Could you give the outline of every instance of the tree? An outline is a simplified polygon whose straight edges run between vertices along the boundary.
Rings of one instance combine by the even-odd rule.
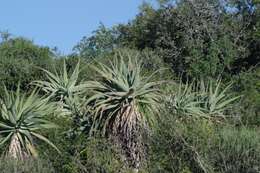
[[[99,28],[92,33],[94,34],[90,37],[83,37],[81,40],[73,49],[75,53],[84,58],[93,58],[99,55],[107,52],[111,52],[116,46],[117,39],[117,35],[115,31],[113,29],[109,29],[107,28],[102,24],[100,24]]]
[[[16,89],[17,87],[18,81],[20,81],[20,88],[23,90],[27,90],[30,88],[29,83],[34,80],[39,79],[43,79],[43,74],[40,70],[36,68],[36,66],[49,69],[52,69],[52,65],[54,60],[52,58],[52,53],[48,47],[42,47],[35,45],[32,41],[22,38],[11,38],[6,41],[0,43],[0,80],[5,84],[8,89]]]
[[[205,76],[217,77],[222,74],[227,76],[234,73],[236,65],[235,62],[240,59],[244,59],[247,56],[246,45],[240,41],[244,35],[243,28],[238,27],[238,23],[234,20],[230,14],[225,11],[225,6],[218,0],[207,1],[197,0],[193,1],[189,0],[185,1],[167,2],[161,2],[160,8],[154,8],[150,5],[145,5],[135,19],[130,22],[126,25],[120,25],[117,27],[119,34],[119,39],[123,44],[124,46],[128,46],[142,50],[146,48],[150,48],[156,51],[163,59],[166,63],[170,64],[175,73],[189,78]]]
[[[8,41],[11,35],[8,31],[0,31],[1,38],[2,42]]]

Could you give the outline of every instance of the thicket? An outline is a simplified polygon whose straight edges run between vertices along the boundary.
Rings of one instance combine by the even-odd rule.
[[[244,0],[232,1],[217,1],[189,0],[177,1],[163,0],[155,7],[146,2],[141,6],[139,14],[126,24],[121,24],[107,29],[103,24],[89,37],[84,37],[74,48],[72,53],[66,56],[60,55],[50,48],[36,45],[28,39],[12,37],[7,33],[1,33],[2,39],[0,43],[0,145],[1,157],[0,168],[2,172],[33,173],[39,172],[76,173],[143,172],[210,173],[256,173],[260,171],[260,66],[260,18],[259,1]]]

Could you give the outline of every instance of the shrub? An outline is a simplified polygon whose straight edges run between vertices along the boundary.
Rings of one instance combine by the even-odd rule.
[[[55,171],[50,163],[46,161],[40,160],[30,160],[22,161],[7,159],[2,159],[0,162],[0,167],[1,173],[55,173]]]
[[[21,90],[26,90],[30,89],[29,83],[34,80],[39,80],[45,78],[42,72],[36,68],[36,66],[49,69],[50,70],[54,61],[52,58],[53,54],[48,47],[43,47],[35,45],[32,41],[22,38],[13,38],[7,40],[0,43],[0,81],[3,82],[8,89],[16,89],[18,85],[17,85],[20,80],[20,86]]]
[[[94,173],[98,173],[105,172],[103,173],[123,172],[127,171],[127,168],[124,163],[123,157],[118,149],[113,146],[108,140],[100,138],[91,138],[86,142],[85,146],[86,146],[78,155],[78,156],[75,161],[78,166],[79,170],[84,170],[84,172]]]
[[[170,113],[167,113],[159,124],[158,128],[152,137],[149,144],[151,145],[150,152],[149,172],[174,172],[178,173],[184,171],[197,172],[195,173],[206,172],[237,173],[245,172],[246,173],[255,173],[259,172],[260,154],[260,139],[258,133],[258,129],[254,129],[245,127],[232,127],[229,125],[217,125],[217,126],[210,121],[203,119],[186,118],[180,119],[176,116]]]
[[[207,153],[209,161],[211,162],[217,172],[234,173],[258,173],[260,170],[260,138],[257,129],[252,129],[244,127],[240,128],[229,127],[225,127],[220,129],[215,137],[213,146],[209,146],[211,150],[209,153]]]
[[[206,147],[208,143],[213,132],[212,124],[205,120],[201,119],[185,118],[180,120],[177,115],[165,112],[162,116],[162,118],[155,132],[152,136],[148,145],[151,146],[149,156],[150,157],[148,167],[149,172],[155,173],[159,172],[166,173],[193,172],[200,173],[205,171],[202,170],[210,170],[210,166],[207,162],[204,156],[201,152],[201,149]]]
[[[241,93],[243,96],[240,104],[236,105],[238,106],[233,109],[233,114],[237,114],[241,117],[241,121],[243,125],[252,126],[260,126],[260,69],[259,67],[249,71],[238,74],[240,75],[235,77],[236,84],[234,87],[235,91]]]

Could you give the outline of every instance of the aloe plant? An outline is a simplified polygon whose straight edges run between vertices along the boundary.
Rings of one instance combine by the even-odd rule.
[[[47,70],[43,69],[40,69],[45,72],[47,79],[47,81],[35,81],[31,84],[33,84],[39,87],[49,95],[57,100],[62,101],[66,98],[70,97],[74,95],[82,94],[84,92],[85,86],[84,84],[79,84],[79,83],[78,79],[80,70],[79,69],[80,62],[78,62],[74,70],[70,76],[69,77],[66,64],[64,59],[63,70],[58,73],[55,69],[55,72],[53,73]]]
[[[20,93],[19,87],[15,92],[10,91],[10,92],[5,89],[5,93],[0,100],[0,145],[5,146],[6,148],[6,156],[11,157],[17,159],[23,160],[31,156],[37,157],[37,152],[35,148],[35,140],[41,140],[47,143],[55,149],[59,151],[56,146],[52,143],[45,137],[39,133],[39,130],[44,129],[56,128],[56,125],[46,120],[45,117],[47,115],[53,113],[55,108],[53,104],[49,102],[49,98],[39,97],[36,91],[34,91],[28,96],[25,94]]]
[[[221,87],[222,85],[221,80],[219,79],[216,81],[210,80],[206,82],[202,80],[198,82],[187,83],[183,84],[180,81],[178,90],[171,95],[168,99],[168,107],[173,109],[174,112],[178,115],[186,115],[196,117],[208,118],[217,117],[225,118],[225,112],[230,105],[241,96],[232,96],[229,92],[232,85],[231,84]]]
[[[63,70],[58,73],[56,70],[54,73],[44,69],[41,69],[45,72],[47,79],[46,81],[34,81],[32,84],[40,88],[58,104],[59,111],[59,115],[73,115],[77,110],[70,106],[72,106],[82,104],[80,103],[76,103],[73,101],[78,101],[80,96],[86,91],[86,85],[78,81],[80,71],[79,69],[80,63],[79,61],[70,76],[68,73],[66,64],[64,59]]]
[[[140,147],[141,140],[140,129],[147,125],[152,125],[155,121],[155,115],[154,113],[158,107],[159,97],[158,82],[150,82],[152,76],[147,77],[141,76],[141,62],[136,59],[138,55],[130,52],[122,51],[117,53],[116,57],[107,65],[98,63],[98,66],[94,66],[93,69],[97,72],[98,76],[97,80],[90,81],[87,83],[89,91],[93,91],[93,95],[88,100],[88,104],[92,105],[94,111],[92,119],[93,121],[92,130],[97,129],[102,129],[103,135],[107,134],[117,139],[116,140],[124,149],[133,167],[138,168],[140,165],[141,154]]]
[[[240,96],[232,96],[229,92],[230,89],[232,85],[231,83],[221,88],[222,82],[221,84],[221,79],[218,79],[215,83],[211,80],[210,79],[207,83],[202,80],[199,87],[199,90],[202,102],[202,107],[204,111],[204,113],[212,117],[214,116],[218,116],[224,118],[225,118],[225,112],[227,109],[231,104],[231,103],[240,98]]]
[[[167,101],[168,100],[167,104],[170,109],[176,114],[181,116],[185,115],[192,116],[204,116],[204,114],[201,107],[200,106],[201,101],[197,99],[198,93],[193,90],[194,85],[193,83],[189,84],[188,82],[184,83],[179,83],[178,89],[174,93],[169,96],[166,97],[168,97]]]

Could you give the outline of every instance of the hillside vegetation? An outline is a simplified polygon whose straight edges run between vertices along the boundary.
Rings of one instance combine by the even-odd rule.
[[[260,21],[260,0],[229,0],[225,1],[183,0],[178,1],[160,0],[156,6],[144,2],[137,16],[127,23],[107,28],[103,24],[89,37],[83,37],[68,56],[61,55],[54,49],[37,45],[32,41],[22,37],[14,37],[6,32],[1,32],[0,55],[0,148],[1,157],[0,169],[2,173],[130,173],[134,172],[147,173],[260,173]]]

